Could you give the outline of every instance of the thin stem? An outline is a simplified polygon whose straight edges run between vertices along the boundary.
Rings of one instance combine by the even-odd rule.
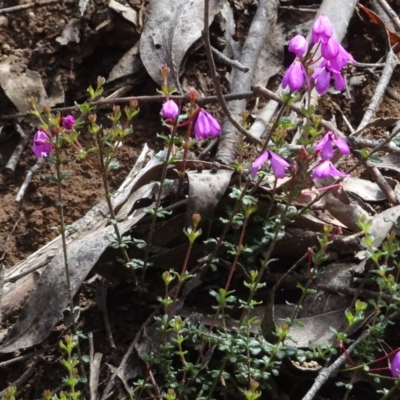
[[[55,139],[56,143],[55,148],[55,167],[56,171],[57,193],[57,205],[60,221],[60,233],[61,237],[64,262],[64,266],[66,278],[68,298],[72,325],[72,331],[77,342],[76,348],[79,360],[79,367],[82,378],[86,380],[86,373],[84,369],[84,365],[80,349],[79,338],[75,321],[74,312],[73,296],[71,284],[71,280],[69,268],[69,263],[67,249],[66,234],[66,229],[64,213],[64,208],[62,194],[62,175],[61,166],[62,162],[61,157],[59,143],[60,145],[60,137],[58,133]]]
[[[149,234],[146,245],[145,249],[145,253],[143,263],[143,269],[141,279],[141,284],[144,284],[145,277],[148,264],[149,252],[150,252],[153,235],[157,218],[158,211],[160,207],[161,202],[161,198],[166,177],[169,163],[170,156],[172,151],[173,144],[173,140],[175,136],[177,128],[177,121],[174,122],[176,123],[172,126],[170,138],[168,145],[166,157],[164,164],[160,181],[159,189],[157,195],[155,206],[153,212],[151,224]]]

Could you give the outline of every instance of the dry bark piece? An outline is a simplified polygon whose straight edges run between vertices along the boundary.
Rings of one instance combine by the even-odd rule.
[[[137,26],[138,22],[138,13],[132,8],[128,6],[126,6],[114,0],[111,0],[108,5],[111,9],[120,14],[127,20],[136,26]]]
[[[227,170],[219,169],[215,173],[211,170],[204,170],[200,173],[196,171],[190,171],[186,174],[189,181],[189,195],[187,205],[187,209],[186,226],[190,226],[193,213],[199,213],[203,221],[212,217],[214,209],[225,192],[231,180],[233,170]]]
[[[355,177],[349,177],[344,179],[342,183],[342,187],[347,191],[355,194],[365,201],[372,201],[376,202],[378,201],[382,201],[386,199],[386,195],[382,191],[377,184],[368,180],[363,179]]]
[[[163,81],[159,73],[160,64],[165,63],[170,67],[171,71],[169,83],[174,85],[179,89],[179,75],[184,57],[189,49],[201,36],[201,31],[203,27],[204,4],[204,0],[170,0],[167,8],[164,2],[157,0],[151,0],[148,8],[143,30],[140,41],[140,52],[143,63],[149,74],[155,82],[161,85]],[[210,3],[210,24],[215,16],[219,11],[221,0],[212,0]]]
[[[0,63],[0,85],[9,99],[13,103],[20,113],[27,113],[30,109],[29,98],[34,97],[38,99],[38,104],[40,105],[49,104],[47,94],[39,73],[28,69],[24,70],[25,66],[20,64],[20,61],[14,56],[10,56],[4,61]]]

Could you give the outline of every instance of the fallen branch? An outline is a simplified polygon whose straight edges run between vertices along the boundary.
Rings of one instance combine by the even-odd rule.
[[[5,167],[5,169],[9,172],[14,172],[21,156],[28,142],[28,137],[24,132],[19,124],[17,122],[16,127],[16,129],[20,136],[20,141],[16,147]]]
[[[311,388],[303,398],[302,400],[312,400],[323,385],[335,371],[339,369],[346,360],[347,355],[344,352],[335,362],[328,367],[321,369]],[[370,334],[370,330],[365,330],[355,342],[354,342],[348,347],[347,352],[349,355],[354,350],[357,345],[367,338]]]
[[[26,176],[24,181],[21,186],[18,192],[15,200],[17,203],[21,202],[30,183],[34,174],[35,173],[41,168],[44,163],[44,158],[39,158],[33,167],[30,168]]]

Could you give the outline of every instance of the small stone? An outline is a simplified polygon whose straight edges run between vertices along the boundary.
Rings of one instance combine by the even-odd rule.
[[[9,44],[5,43],[3,43],[2,48],[3,52],[7,53],[10,52],[11,48],[11,46]]]
[[[4,27],[8,26],[8,21],[7,17],[6,17],[2,15],[0,15],[0,27]]]

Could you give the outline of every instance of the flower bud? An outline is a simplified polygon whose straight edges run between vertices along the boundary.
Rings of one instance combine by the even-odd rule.
[[[296,36],[292,38],[289,44],[289,51],[293,53],[298,57],[302,57],[307,51],[308,45],[306,39],[301,35],[296,35]]]
[[[177,118],[179,114],[179,108],[177,104],[172,100],[169,100],[164,103],[162,108],[161,113],[164,118],[173,120]]]
[[[192,90],[188,93],[188,97],[189,101],[192,105],[195,104],[198,99],[198,93],[194,90]]]
[[[67,115],[67,116],[61,119],[62,126],[67,130],[72,130],[74,126],[75,122],[75,118],[71,115]]]
[[[106,81],[104,77],[99,76],[97,79],[97,83],[98,87],[100,87],[104,85]]]
[[[164,63],[165,64],[161,64],[159,71],[160,76],[165,80],[167,80],[168,77],[170,72],[170,68]]]
[[[129,106],[133,109],[136,109],[138,106],[138,101],[136,100],[132,100],[129,102]]]
[[[95,123],[97,119],[97,115],[95,114],[89,114],[88,119],[91,124]]]
[[[197,213],[194,213],[192,216],[192,222],[194,229],[196,229],[201,220],[201,215]]]

